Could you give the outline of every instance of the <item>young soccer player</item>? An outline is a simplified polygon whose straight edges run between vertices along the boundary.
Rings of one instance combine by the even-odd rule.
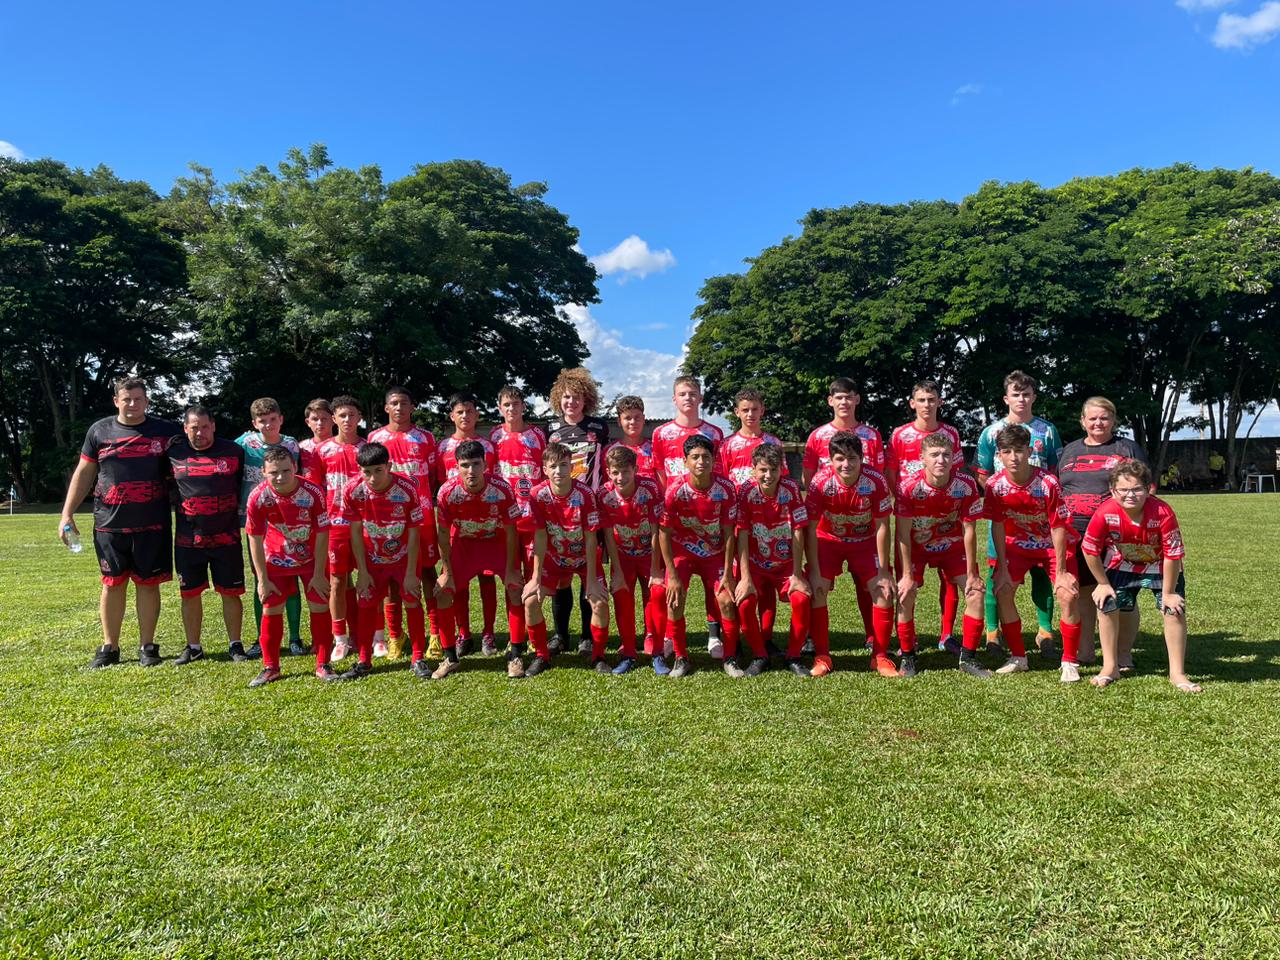
[[[448,402],[449,416],[455,427],[454,434],[440,442],[437,462],[440,485],[458,474],[456,448],[463,442],[474,440],[483,445],[485,469],[490,472],[496,472],[498,465],[497,455],[492,443],[477,432],[478,414],[476,397],[467,393],[455,393]],[[482,611],[482,648],[487,656],[497,652],[494,631],[497,603],[496,585],[492,576],[484,575],[479,577]],[[464,655],[471,652],[473,643],[470,625],[469,588],[458,595],[461,602],[454,610],[458,632],[458,651]]]
[[[601,524],[594,494],[582,481],[572,479],[572,453],[565,445],[552,442],[543,453],[543,471],[548,478],[533,488],[529,501],[535,528],[531,576],[523,592],[525,616],[533,646],[539,654],[529,666],[526,675],[535,675],[550,665],[539,648],[545,645],[545,625],[542,612],[542,598],[572,585],[573,576],[579,577],[586,597],[591,607],[592,668],[600,673],[610,673],[605,657],[608,637],[608,595],[601,573],[601,559],[597,536]],[[632,657],[634,659],[634,617],[632,613]]]
[[[610,447],[605,457],[608,479],[597,497],[602,531],[599,536],[605,542],[609,563],[609,589],[612,594],[623,654],[613,673],[621,676],[634,668],[636,655],[635,603],[638,589],[643,597],[646,638],[645,653],[651,655],[655,672],[662,676],[668,669],[658,645],[665,629],[665,595],[658,533],[661,522],[663,499],[654,479],[638,475],[637,458],[633,449],[619,443]]]
[[[653,461],[651,441],[644,437],[645,410],[643,398],[630,395],[619,398],[616,405],[617,416],[622,438],[609,444],[605,449],[606,459],[610,450],[620,447],[625,447],[634,453],[636,460],[636,475],[643,477],[654,478],[655,472]]]
[[[296,462],[301,463],[300,447],[294,438],[282,434],[283,417],[279,404],[275,399],[267,397],[255,400],[250,406],[251,423],[254,429],[241,434],[235,441],[244,451],[245,464],[240,501],[240,523],[243,528],[248,495],[263,480],[262,455],[267,446],[282,446],[294,456]],[[295,595],[286,605],[285,612],[289,629],[289,643],[291,655],[301,655],[307,652],[300,638],[301,600]],[[253,595],[255,624],[262,623],[262,606],[256,588]],[[261,636],[245,655],[247,659],[259,657]],[[239,659],[233,650],[232,659]]]
[[[872,600],[872,667],[883,676],[899,676],[899,670],[887,654],[893,621],[894,582],[891,576],[891,538],[888,520],[893,501],[883,475],[863,463],[862,440],[852,433],[841,431],[829,438],[829,464],[819,469],[810,483],[806,503],[810,520],[808,539],[815,579],[812,624],[815,659],[811,674],[818,677],[830,672],[828,595],[847,565],[851,578]],[[904,647],[902,676],[914,676],[915,666],[910,650]],[[792,661],[800,651],[793,646],[787,654]]]
[[[328,399],[318,398],[311,401],[304,409],[304,420],[313,435],[299,442],[301,461],[301,473],[305,475],[310,470],[311,461],[317,447],[334,436],[334,420],[332,406]]]
[[[753,476],[738,488],[736,533],[739,580],[735,593],[741,625],[753,657],[744,674],[755,677],[769,668],[769,657],[756,606],[767,596],[774,605],[779,595],[789,600],[792,614],[787,662],[790,669],[807,676],[810,672],[799,664],[799,651],[808,632],[811,606],[811,588],[803,572],[808,516],[798,485],[781,475],[785,464],[781,445],[760,443],[752,451]],[[731,660],[726,650],[726,666]]]
[[[348,525],[342,514],[343,495],[348,487],[360,481],[363,477],[356,457],[366,441],[357,433],[363,415],[358,401],[352,396],[340,396],[333,400],[334,417],[338,428],[337,436],[317,445],[306,476],[326,491],[326,510],[330,519],[330,531],[328,547],[328,572],[330,579],[330,606],[334,639],[333,660],[343,660],[349,651],[350,637],[356,635],[359,611],[351,578],[354,562]]]
[[[1004,378],[1004,402],[1009,413],[985,427],[980,435],[977,447],[975,471],[980,488],[985,489],[987,482],[996,470],[996,437],[1006,425],[1022,425],[1030,431],[1030,462],[1032,466],[1055,473],[1063,446],[1056,427],[1050,422],[1033,414],[1038,387],[1036,379],[1016,369]],[[1051,579],[1041,566],[1031,568],[1031,596],[1037,614],[1038,628],[1036,642],[1042,653],[1047,653],[1052,636],[1054,588]],[[994,577],[988,577],[985,605],[985,620],[987,643],[992,644],[1000,635]],[[987,554],[989,568],[994,567],[996,543],[989,527]]]
[[[1032,464],[1031,432],[1022,424],[1011,424],[1000,430],[993,441],[1003,468],[987,480],[984,498],[984,515],[991,521],[995,564],[993,572],[1002,634],[1011,656],[996,672],[1002,675],[1028,670],[1015,592],[1030,570],[1040,569],[1050,578],[1061,605],[1062,656],[1061,682],[1079,681],[1077,658],[1080,638],[1078,599],[1079,593],[1070,512],[1065,503],[1057,479],[1050,472]]]
[[[762,424],[765,411],[762,395],[755,389],[748,388],[739,391],[735,396],[734,411],[741,425],[739,430],[723,440],[717,454],[717,472],[728,479],[739,489],[754,476],[753,452],[760,444],[782,445],[777,438],[763,431]],[[781,476],[788,476],[785,456],[781,461]]]
[[[895,494],[895,514],[899,569],[897,629],[903,654],[902,674],[909,677],[916,670],[914,609],[918,588],[923,585],[925,569],[933,566],[945,580],[963,591],[965,599],[960,667],[966,674],[985,679],[994,676],[977,662],[976,653],[983,626],[981,618],[984,588],[977,566],[976,523],[982,513],[982,501],[975,480],[954,472],[952,436],[939,430],[920,439],[921,468],[902,480]]]
[[[1169,665],[1169,680],[1178,690],[1189,693],[1201,693],[1201,686],[1190,679],[1184,670],[1187,637],[1184,569],[1185,548],[1175,514],[1166,502],[1150,494],[1151,470],[1142,462],[1127,459],[1110,470],[1111,498],[1102,504],[1089,522],[1081,550],[1097,582],[1092,598],[1099,611],[1099,630],[1103,656],[1102,670],[1091,682],[1097,686],[1106,686],[1118,679],[1119,612],[1134,610],[1139,592],[1150,589],[1162,614]]]
[[[454,447],[457,475],[443,484],[437,494],[437,505],[440,566],[436,587],[439,625],[445,656],[431,676],[440,681],[459,668],[455,622],[455,598],[465,597],[465,588],[477,575],[502,575],[506,588],[510,636],[523,637],[525,629],[516,526],[521,511],[511,487],[503,479],[488,473],[486,447],[478,440],[465,440]],[[523,676],[522,658],[524,643],[514,643],[508,654],[508,676]],[[546,660],[545,646],[537,652]]]
[[[735,584],[732,578],[732,564],[736,550],[736,492],[729,481],[714,474],[715,450],[711,439],[701,433],[691,433],[684,441],[683,475],[672,479],[665,493],[664,510],[659,539],[666,572],[666,592],[669,615],[666,629],[675,657],[669,676],[679,679],[690,671],[686,641],[685,603],[692,576],[700,576],[706,593],[712,595],[719,611],[724,638],[721,654],[725,673],[736,678],[744,674],[735,661],[738,633],[737,612],[734,601]]]
[[[277,445],[263,451],[263,481],[251,492],[246,510],[246,527],[259,595],[263,608],[263,670],[249,684],[258,687],[281,678],[279,655],[284,631],[282,611],[289,596],[298,594],[300,584],[309,605],[312,647],[316,660],[315,675],[328,682],[338,678],[330,664],[332,633],[328,602],[330,583],[325,570],[328,552],[329,522],[324,489],[311,481],[298,476],[292,453]]]
[[[806,491],[817,471],[829,463],[829,441],[838,432],[852,433],[861,441],[863,452],[863,464],[884,476],[886,470],[884,443],[878,430],[858,420],[857,409],[861,402],[860,390],[852,379],[839,377],[830,382],[828,400],[833,416],[830,422],[813,430],[807,439],[802,462],[804,485]]]

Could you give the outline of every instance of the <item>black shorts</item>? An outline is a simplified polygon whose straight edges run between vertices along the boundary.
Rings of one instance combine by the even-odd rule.
[[[122,533],[95,530],[93,535],[94,547],[99,563],[103,585],[115,586],[131,580],[140,585],[154,585],[172,580],[172,535],[169,527],[157,530]]]
[[[1087,563],[1086,556],[1082,550],[1082,538],[1077,540],[1074,549],[1077,568],[1077,576],[1079,585],[1082,592],[1087,588],[1091,589],[1097,585],[1097,581]]]
[[[209,548],[200,548],[174,545],[174,565],[177,571],[181,595],[185,597],[197,596],[207,588],[211,578],[215,590],[220,594],[237,596],[245,593],[245,569],[241,545],[238,543]]]

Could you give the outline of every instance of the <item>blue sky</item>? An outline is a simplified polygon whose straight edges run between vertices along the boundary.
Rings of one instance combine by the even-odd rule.
[[[390,179],[420,163],[466,156],[501,166],[517,181],[546,180],[554,202],[581,231],[582,249],[616,271],[601,280],[602,303],[572,312],[592,350],[591,365],[608,390],[632,389],[662,401],[705,277],[742,268],[742,260],[790,233],[809,208],[854,202],[963,197],[986,179],[1030,179],[1045,183],[1179,161],[1280,171],[1280,0],[1133,0],[1024,2],[880,4],[649,3],[645,4],[171,3],[11,5],[0,25],[0,149],[85,166],[106,163],[123,177],[146,179],[164,193],[193,160],[227,178],[258,163],[275,164],[289,147],[324,141],[340,165],[379,164]]]

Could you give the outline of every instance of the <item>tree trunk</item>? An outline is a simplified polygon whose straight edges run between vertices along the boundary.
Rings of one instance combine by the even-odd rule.
[[[44,357],[40,355],[37,367],[39,371],[41,385],[50,409],[52,420],[52,432],[55,445],[58,449],[63,449],[69,444],[66,438],[61,407],[53,388],[53,381],[48,362]]]

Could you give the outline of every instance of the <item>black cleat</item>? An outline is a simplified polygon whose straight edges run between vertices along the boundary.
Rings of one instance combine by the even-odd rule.
[[[433,669],[425,659],[417,659],[412,662],[411,667],[412,674],[417,678],[426,680],[431,678]]]
[[[607,661],[603,658],[598,658],[593,661],[592,667],[594,671],[600,674],[611,674],[611,669]]]
[[[676,657],[673,664],[670,673],[667,675],[672,679],[679,679],[685,677],[690,671],[690,664],[686,657]]]
[[[352,667],[339,675],[339,679],[345,681],[362,679],[369,676],[372,672],[372,665],[357,661]]]
[[[766,655],[770,660],[777,659],[785,659],[785,653],[771,640],[766,640]]]
[[[205,654],[202,647],[194,647],[187,645],[179,656],[175,659],[174,663],[179,666],[188,664],[204,658]]]
[[[242,642],[237,641],[230,644],[228,650],[230,658],[233,662],[243,662],[251,659],[246,652]]]
[[[787,669],[794,674],[801,677],[808,677],[811,675],[809,669],[798,659],[789,658],[786,662]]]
[[[800,652],[805,655],[814,655],[816,651],[813,642],[811,638],[806,638]]]
[[[456,652],[459,657],[468,655],[474,650],[474,640],[469,634],[468,636],[459,638],[456,645]]]
[[[554,634],[549,638],[548,645],[548,649],[551,656],[556,656],[562,653],[565,645],[563,639],[558,634]]]
[[[540,656],[535,656],[524,671],[524,676],[529,677],[535,676],[550,668],[550,661],[545,659]]]
[[[120,657],[119,648],[102,645],[96,652],[95,656],[89,665],[90,669],[99,669],[119,664]]]
[[[754,658],[745,670],[745,676],[750,677],[755,677],[770,669],[770,661],[768,657]]]
[[[990,679],[994,676],[993,672],[985,668],[975,659],[971,657],[962,657],[959,662],[959,669],[970,676],[980,679]]]
[[[303,656],[310,653],[309,648],[303,644],[300,638],[294,638],[290,640],[289,647],[290,654],[294,656]]]
[[[917,664],[915,654],[903,654],[899,667],[899,676],[906,678],[914,678],[917,674]]]
[[[153,643],[140,646],[139,651],[139,662],[141,666],[148,667],[159,665],[162,661],[158,644]]]
[[[591,656],[593,648],[592,640],[590,636],[581,637],[578,647],[578,652],[580,656],[587,657]]]
[[[250,660],[256,660],[261,659],[261,646],[259,641],[255,641],[246,651],[246,658]]]

